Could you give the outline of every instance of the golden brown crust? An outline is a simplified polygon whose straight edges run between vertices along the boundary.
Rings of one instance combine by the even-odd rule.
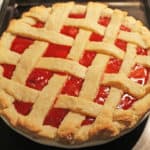
[[[51,58],[45,57],[47,58],[41,58],[37,61],[39,61],[36,66],[36,67],[41,68],[47,69],[58,72],[63,72],[71,74],[81,78],[85,78],[85,73],[86,75],[87,68],[77,62],[70,60],[66,60],[61,58],[57,58],[49,57]]]

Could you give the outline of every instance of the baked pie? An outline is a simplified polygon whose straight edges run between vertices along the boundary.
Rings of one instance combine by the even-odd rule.
[[[110,9],[104,4],[96,2],[90,2],[86,5],[76,4],[73,2],[57,3],[51,7],[36,6],[24,13],[20,19],[12,19],[7,29],[1,37],[0,44],[0,113],[13,126],[28,133],[34,135],[38,138],[45,138],[51,140],[66,141],[72,143],[84,142],[96,138],[109,138],[118,135],[123,131],[136,125],[139,121],[150,109],[150,70],[150,57],[149,53],[150,41],[150,31],[139,21],[130,16],[127,16],[127,12],[116,9]]]

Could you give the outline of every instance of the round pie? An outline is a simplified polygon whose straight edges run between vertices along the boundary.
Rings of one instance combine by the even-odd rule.
[[[32,8],[27,12],[23,13],[22,18],[11,20],[7,29],[2,35],[0,41],[0,113],[10,124],[19,129],[25,131],[29,134],[33,134],[37,138],[44,138],[56,141],[65,141],[72,143],[85,142],[96,138],[109,139],[136,125],[139,121],[150,109],[150,70],[150,31],[139,21],[130,16],[127,16],[127,12],[116,9],[110,9],[103,3],[90,2],[85,5],[76,4],[73,2],[57,3],[51,7],[37,6]]]

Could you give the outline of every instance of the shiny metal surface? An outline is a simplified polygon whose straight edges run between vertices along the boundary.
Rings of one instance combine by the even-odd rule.
[[[2,6],[3,0],[0,0],[0,11]]]

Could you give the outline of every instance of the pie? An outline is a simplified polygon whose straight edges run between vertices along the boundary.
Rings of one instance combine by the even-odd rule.
[[[90,2],[86,5],[76,4],[72,2],[56,3],[52,7],[40,6],[34,6],[27,12],[23,13],[21,18],[11,20],[7,30],[2,34],[0,42],[0,114],[12,125],[18,129],[26,131],[29,135],[32,134],[37,138],[44,138],[54,141],[74,143],[82,143],[96,138],[103,139],[108,139],[118,135],[124,131],[135,126],[139,121],[150,109],[150,80],[149,76],[150,60],[150,31],[139,21],[130,16],[127,16],[127,12],[115,9],[108,8],[106,4],[95,2]]]

